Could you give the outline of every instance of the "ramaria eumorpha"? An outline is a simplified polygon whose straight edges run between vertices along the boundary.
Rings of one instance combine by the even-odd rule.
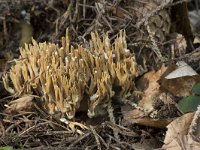
[[[33,40],[33,44],[27,45],[19,50],[21,54],[15,65],[11,68],[9,73],[4,76],[3,80],[6,90],[17,96],[25,94],[36,94],[40,96],[44,99],[43,103],[46,110],[51,114],[58,112],[66,113],[68,118],[73,118],[75,114],[79,109],[82,101],[87,101],[87,113],[89,117],[94,117],[97,107],[105,105],[110,101],[113,96],[125,97],[134,91],[134,81],[137,71],[136,61],[134,55],[127,48],[125,37],[125,33],[121,31],[118,38],[117,36],[112,46],[107,35],[104,35],[102,41],[97,33],[91,33],[91,39],[89,48],[85,48],[80,45],[76,48],[70,46],[69,41],[68,34],[62,38],[62,46],[60,49],[58,45],[50,43],[38,43]],[[12,87],[9,83],[10,79],[12,82]],[[116,86],[118,90],[114,90]]]

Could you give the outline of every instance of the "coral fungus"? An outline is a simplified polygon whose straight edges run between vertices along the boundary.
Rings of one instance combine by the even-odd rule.
[[[33,40],[33,44],[25,45],[25,47],[20,49],[21,56],[16,62],[16,64],[11,68],[9,73],[5,74],[3,80],[5,88],[9,92],[18,96],[25,94],[36,94],[42,97],[44,108],[51,114],[58,112],[66,113],[68,118],[73,118],[75,114],[79,109],[82,102],[86,100],[87,106],[87,113],[89,117],[94,117],[97,107],[102,106],[106,106],[113,96],[125,97],[133,93],[134,89],[134,81],[137,71],[137,67],[134,54],[131,53],[127,48],[125,37],[125,33],[121,31],[119,37],[116,38],[113,45],[111,45],[108,35],[104,35],[102,41],[99,37],[97,33],[91,33],[91,40],[88,48],[85,48],[80,45],[76,48],[70,46],[69,42],[68,33],[62,39],[62,46],[60,49],[58,45],[50,43],[38,43]],[[10,85],[10,80],[12,81],[12,85]]]

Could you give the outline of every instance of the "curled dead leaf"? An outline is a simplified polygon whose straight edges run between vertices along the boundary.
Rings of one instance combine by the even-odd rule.
[[[196,139],[199,139],[199,130],[198,132],[199,120],[198,122],[200,116],[199,113],[200,111],[198,110],[196,113],[189,113],[182,116],[176,119],[167,126],[168,130],[166,135],[165,138],[164,143],[165,143],[162,148],[164,149],[171,150],[176,150],[180,149],[180,150],[184,149],[195,150],[200,149],[200,144],[198,140]],[[195,131],[195,134],[192,132]],[[199,110],[200,109],[200,107],[198,108]]]
[[[188,133],[190,123],[191,123],[193,115],[195,114],[193,113],[190,113],[186,114],[176,119],[167,126],[168,130],[164,141],[165,144],[169,144],[169,143],[173,142],[173,139],[174,141],[177,137],[185,135]]]
[[[22,111],[31,111],[31,110],[33,107],[33,98],[35,97],[31,96],[27,95],[29,96],[25,96],[12,101],[11,101],[5,111],[5,113],[10,114],[16,113],[20,113]]]

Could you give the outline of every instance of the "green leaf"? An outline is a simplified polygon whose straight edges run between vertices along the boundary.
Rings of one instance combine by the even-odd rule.
[[[6,147],[0,147],[0,150],[13,150],[13,148],[9,146],[4,146]]]
[[[192,91],[192,93],[200,95],[200,82],[198,83],[197,83],[193,86]]]
[[[198,106],[199,104],[200,106],[200,96],[190,96],[186,97],[179,101],[178,105],[180,110],[185,113],[190,112],[196,111]]]

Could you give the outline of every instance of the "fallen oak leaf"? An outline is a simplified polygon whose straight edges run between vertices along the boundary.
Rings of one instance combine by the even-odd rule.
[[[194,126],[191,126],[191,124],[195,118],[194,115],[194,113],[188,113],[176,119],[167,126],[168,130],[166,134],[164,142],[165,143],[162,148],[162,149],[173,150],[179,150],[186,149],[195,150],[200,149],[200,143],[194,140],[193,135],[191,135],[190,131]],[[197,123],[195,122],[195,128],[197,128],[199,123]]]

